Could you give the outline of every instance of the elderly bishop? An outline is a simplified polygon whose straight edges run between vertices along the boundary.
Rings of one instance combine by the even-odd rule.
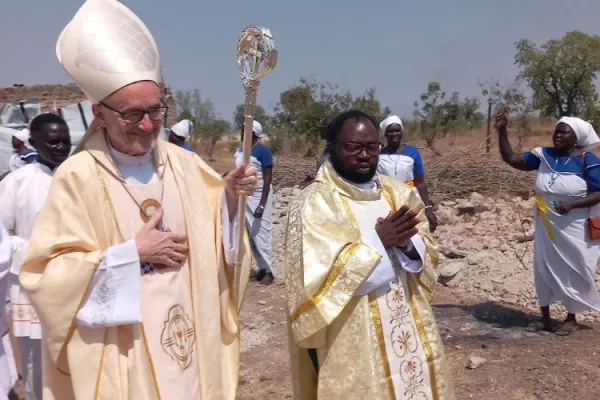
[[[195,154],[158,138],[166,108],[159,97],[160,64],[157,46],[146,26],[133,12],[115,0],[87,0],[64,29],[56,46],[58,61],[93,102],[94,119],[75,152],[56,170],[47,200],[38,217],[20,273],[20,281],[37,312],[43,331],[43,399],[235,399],[239,362],[239,331],[238,312],[250,266],[247,237],[240,247],[244,261],[235,265],[239,224],[236,213],[239,194],[252,194],[257,182],[255,167],[241,166],[223,179]],[[233,268],[242,268],[239,293],[233,293]]]

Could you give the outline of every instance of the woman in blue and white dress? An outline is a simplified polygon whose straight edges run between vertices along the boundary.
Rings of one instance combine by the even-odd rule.
[[[425,213],[428,220],[431,232],[435,232],[437,225],[437,218],[434,212],[434,206],[429,196],[425,179],[425,171],[423,162],[419,151],[416,147],[403,143],[403,125],[401,119],[395,115],[391,115],[384,119],[380,124],[380,129],[386,140],[386,145],[380,152],[377,170],[379,174],[385,175],[400,181],[415,189],[425,205]]]
[[[553,147],[540,147],[524,153],[516,153],[512,149],[507,136],[507,115],[503,114],[497,118],[496,127],[499,137],[500,152],[504,161],[516,169],[529,171],[536,170],[535,197],[534,280],[542,315],[541,321],[529,327],[530,331],[547,330],[565,336],[578,329],[576,314],[589,310],[600,311],[600,298],[595,282],[596,267],[600,252],[600,241],[590,240],[587,230],[587,218],[600,215],[600,159],[588,150],[600,142],[599,138],[591,124],[578,118],[564,117],[558,121],[553,136]],[[555,301],[561,301],[569,313],[564,322],[556,326],[551,319],[549,307]]]
[[[260,286],[267,286],[273,283],[274,279],[272,267],[272,190],[271,184],[272,180],[273,159],[272,154],[268,147],[258,141],[264,136],[262,126],[257,121],[253,121],[253,134],[250,164],[256,167],[259,183],[256,191],[247,198],[246,213],[246,226],[248,230],[255,259],[259,269],[256,278]],[[235,153],[236,166],[240,166],[243,159],[243,152],[241,146]]]

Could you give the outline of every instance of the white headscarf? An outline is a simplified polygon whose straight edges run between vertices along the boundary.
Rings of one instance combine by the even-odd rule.
[[[193,130],[194,126],[193,122],[187,119],[185,119],[180,121],[176,124],[171,127],[171,131],[178,136],[182,137],[182,138],[186,139],[189,137]]]
[[[594,129],[592,125],[588,122],[576,117],[566,117],[566,116],[559,119],[557,125],[560,123],[564,123],[568,125],[573,131],[577,139],[577,146],[581,147],[585,150],[588,150],[600,143],[600,139]]]
[[[401,120],[398,116],[394,115],[391,115],[384,119],[380,124],[380,128],[383,134],[385,135],[387,129],[390,125],[394,124],[398,124],[403,129],[403,125]]]
[[[262,126],[258,121],[254,120],[253,121],[253,133],[257,138],[261,138],[263,135],[263,130]]]
[[[30,133],[29,129],[25,128],[20,130],[15,130],[13,136],[20,140],[21,141],[26,144],[29,143]]]

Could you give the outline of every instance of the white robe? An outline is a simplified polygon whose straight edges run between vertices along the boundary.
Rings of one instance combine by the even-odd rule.
[[[8,314],[4,302],[8,294],[8,279],[12,258],[12,248],[9,234],[2,223],[0,221],[0,339],[0,400],[8,399],[7,395],[13,388],[17,381],[16,370],[14,363],[9,335],[8,336],[9,326]]]
[[[41,329],[37,316],[26,295],[18,283],[18,274],[27,249],[29,239],[38,215],[46,199],[53,173],[48,167],[40,163],[33,163],[24,166],[13,172],[0,182],[0,215],[2,222],[11,235],[13,258],[11,268],[10,298],[13,315],[13,334],[17,337],[28,337],[34,339],[41,339]]]
[[[361,233],[360,241],[375,249],[382,257],[379,263],[368,277],[362,283],[355,295],[363,296],[373,292],[377,300],[378,309],[381,316],[381,327],[385,345],[385,350],[391,373],[390,378],[396,399],[413,399],[432,400],[436,398],[432,390],[431,373],[427,365],[426,350],[418,339],[418,327],[412,313],[412,306],[409,301],[410,293],[407,281],[407,274],[421,272],[426,250],[424,241],[420,235],[415,235],[410,239],[420,257],[420,260],[411,260],[396,247],[390,252],[386,251],[375,229],[379,217],[385,218],[392,209],[384,196],[380,195],[376,201],[354,201],[348,197],[347,201]],[[361,190],[375,190],[375,183],[356,185]],[[395,268],[393,258],[397,260],[399,268]]]
[[[589,241],[586,226],[586,218],[600,215],[600,204],[590,208],[574,209],[562,216],[555,209],[555,204],[585,197],[587,193],[587,186],[585,180],[573,173],[561,173],[554,177],[551,167],[546,162],[541,148],[537,148],[532,151],[541,161],[537,174],[535,187],[536,197],[534,251],[534,280],[539,303],[541,307],[548,306],[554,302],[561,301],[569,313],[577,314],[589,310],[600,311],[600,297],[595,282],[595,274],[600,253],[600,241]]]
[[[26,252],[31,233],[38,215],[45,201],[52,179],[53,171],[41,163],[32,163],[24,166],[13,172],[0,182],[0,213],[1,221],[10,233],[13,259],[10,270],[10,299],[12,311],[13,327],[13,334],[17,339],[19,350],[25,392],[28,399],[37,400],[42,400],[41,327],[38,317],[25,292],[21,287],[18,280],[19,271]]]

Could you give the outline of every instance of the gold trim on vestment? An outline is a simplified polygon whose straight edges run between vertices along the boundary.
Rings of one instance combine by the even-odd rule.
[[[111,211],[116,227],[118,233],[122,241],[125,241],[124,237],[121,231],[118,221],[115,209],[109,194],[104,177],[99,169],[98,162],[94,159],[96,166],[98,177],[100,181],[102,189],[104,193],[106,201]],[[143,323],[139,322],[140,330],[144,343],[144,347],[146,351],[148,358],[150,362],[150,367],[152,374],[153,381],[157,395],[160,400],[160,393],[155,371],[154,370],[154,366],[150,352],[148,347],[147,340],[144,330]],[[84,292],[87,293],[88,289]],[[104,350],[106,344],[103,349]]]
[[[386,348],[384,335],[379,308],[377,302],[377,298],[376,294],[372,293],[369,296],[369,304],[376,333],[382,359],[385,376],[386,381],[391,400],[396,400],[394,385],[391,374],[391,370]]]
[[[106,184],[105,179],[100,169],[98,162],[94,159],[95,164],[97,173],[103,192],[105,196],[105,200],[110,210],[113,217],[113,220],[116,226],[116,229],[122,241],[126,240],[122,234],[116,213],[115,209],[109,194]]]
[[[350,258],[353,257],[359,246],[359,243],[352,243],[345,247],[338,256],[331,271],[314,297],[310,298],[307,302],[301,304],[295,312],[291,314],[290,319],[292,323],[303,314],[315,308],[326,294],[333,284],[335,280],[339,275]]]
[[[409,293],[409,300],[410,306],[417,329],[426,358],[430,375],[430,385],[431,387],[433,400],[438,400],[439,398],[434,365],[433,354],[428,340],[426,336],[425,329],[413,297],[414,296],[414,292],[408,279],[407,280],[407,289]]]
[[[99,397],[99,393],[101,377],[104,364],[105,353],[108,337],[108,328],[105,328],[103,343],[103,347],[101,353],[100,361],[96,382],[93,399],[98,399]]]
[[[439,399],[437,391],[437,386],[432,351],[426,336],[425,329],[413,297],[413,291],[410,286],[410,277],[414,277],[419,284],[424,288],[428,295],[428,299],[430,301],[429,297],[432,297],[432,293],[426,285],[421,280],[418,274],[409,274],[407,271],[407,287],[410,306],[415,324],[420,337],[422,346],[426,357],[430,376],[430,384],[432,392],[433,400]],[[395,212],[396,208],[391,198],[388,193],[384,191],[383,195],[389,204],[393,212]],[[421,261],[425,264],[425,259]]]

